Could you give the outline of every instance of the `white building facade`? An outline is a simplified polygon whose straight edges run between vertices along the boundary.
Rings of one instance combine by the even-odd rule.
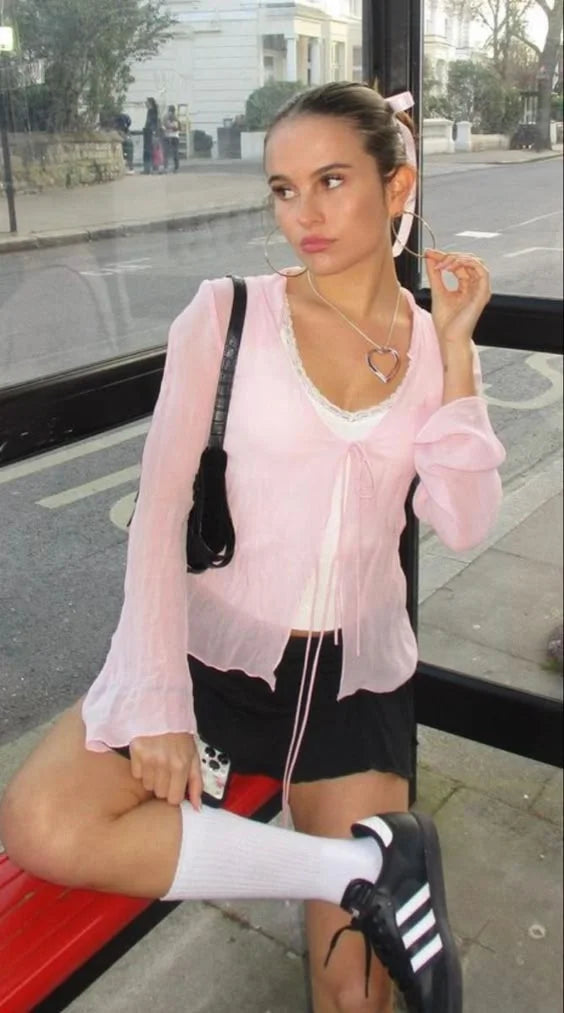
[[[431,75],[438,83],[440,90],[445,90],[448,80],[448,65],[455,60],[471,60],[475,53],[474,25],[469,14],[454,16],[448,10],[443,0],[427,0],[424,6],[425,16],[424,52],[431,71]]]
[[[298,81],[306,85],[338,80],[362,80],[362,0],[281,0],[167,0],[167,5],[178,22],[174,37],[152,60],[133,66],[134,81],[129,90],[126,110],[131,116],[134,131],[142,128],[145,118],[145,99],[154,96],[162,112],[170,104],[174,104],[191,130],[201,130],[211,135],[214,143],[212,154],[217,154],[217,130],[244,113],[247,99],[251,92],[269,81]],[[469,20],[448,17],[442,0],[428,0],[425,6],[425,55],[432,63],[437,80],[446,85],[450,60],[471,58],[471,26]]]
[[[361,0],[310,0],[292,3],[266,2],[262,0],[216,0],[212,8],[209,0],[168,0],[168,6],[178,23],[174,38],[152,60],[133,66],[134,82],[129,90],[126,111],[131,115],[134,129],[140,129],[145,121],[145,97],[153,95],[162,110],[172,103],[189,116],[191,130],[204,130],[216,140],[216,130],[245,112],[246,101],[251,92],[271,80],[301,82],[305,85],[345,79],[360,80],[362,76]]]

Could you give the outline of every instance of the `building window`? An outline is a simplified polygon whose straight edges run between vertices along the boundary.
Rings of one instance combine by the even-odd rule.
[[[285,38],[283,34],[265,34],[263,37],[263,46],[264,50],[270,50],[282,53],[285,53]]]
[[[363,65],[362,46],[353,46],[352,51],[352,80],[356,82],[363,82]]]
[[[275,80],[275,66],[274,57],[271,55],[265,55],[263,58],[264,80],[265,83],[270,82]]]
[[[344,80],[345,70],[344,66],[345,62],[345,44],[342,42],[331,42],[331,80],[336,81]]]

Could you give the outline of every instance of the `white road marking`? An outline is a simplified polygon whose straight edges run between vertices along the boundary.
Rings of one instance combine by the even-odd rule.
[[[152,264],[148,258],[140,258],[135,260],[118,262],[112,262],[95,270],[86,270],[78,272],[83,276],[99,277],[123,274],[134,273],[141,271],[146,271],[152,269]]]
[[[118,432],[112,433],[70,446],[59,451],[47,452],[36,458],[0,468],[0,485],[31,475],[99,451],[105,450],[111,447],[146,434],[149,428],[150,422],[145,422],[131,426]]]
[[[499,232],[484,232],[468,230],[468,231],[461,232],[456,234],[457,236],[462,237],[481,239],[487,239],[499,237],[502,234]]]
[[[136,465],[131,467],[103,476],[82,485],[70,488],[58,493],[37,501],[38,505],[48,509],[57,509],[111,488],[138,479],[140,474],[140,466]]]
[[[505,259],[510,259],[537,252],[555,252],[562,253],[564,249],[549,247],[537,246],[528,248],[504,255]]]
[[[109,514],[111,522],[120,530],[127,531],[133,512],[135,506],[136,492],[134,491],[121,498],[113,504]]]
[[[488,403],[496,406],[524,411],[531,411],[547,407],[562,400],[564,387],[563,374],[552,368],[551,362],[559,360],[560,356],[541,353],[532,353],[525,361],[529,367],[550,381],[551,386],[543,393],[529,400],[513,401],[507,401],[491,397],[484,393],[493,386],[489,384],[483,384],[483,391]]]
[[[504,231],[509,231],[507,230],[523,227],[558,215],[562,215],[562,209],[539,216],[533,218],[522,222],[517,223],[513,225],[507,226]]]

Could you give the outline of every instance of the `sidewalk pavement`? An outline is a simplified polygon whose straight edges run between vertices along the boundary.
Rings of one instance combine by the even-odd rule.
[[[420,726],[417,807],[435,816],[442,842],[451,920],[462,957],[465,985],[464,1013],[562,1013],[562,771]],[[479,549],[455,559],[431,537],[422,546],[421,656],[464,671],[561,699],[562,674],[546,666],[546,642],[562,611],[562,561],[554,555],[562,540],[561,463],[556,460],[508,496],[497,532]],[[71,1013],[161,1013],[309,1013],[306,958],[301,904],[286,902],[184,903],[70,1005]],[[0,788],[41,733],[40,729],[0,749]]]
[[[242,213],[264,209],[267,189],[260,163],[251,171],[238,160],[219,160],[202,167],[198,163],[175,175],[155,176],[133,175],[108,183],[72,189],[51,189],[41,193],[16,195],[18,235],[9,235],[7,205],[0,199],[0,254],[25,250],[76,243],[153,230],[186,228],[222,215]],[[553,151],[542,153],[523,151],[496,151],[426,156],[423,174],[427,177],[477,169],[487,166],[513,164],[562,157],[562,144]]]

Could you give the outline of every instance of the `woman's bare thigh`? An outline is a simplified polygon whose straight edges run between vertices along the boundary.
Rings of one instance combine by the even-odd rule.
[[[10,858],[19,866],[39,877],[63,884],[150,898],[163,896],[170,887],[178,861],[181,833],[180,808],[154,797],[131,774],[129,761],[113,751],[97,753],[85,749],[85,731],[79,701],[64,714],[33,751],[7,788],[0,807],[0,835]]]
[[[81,714],[81,700],[64,712],[30,754],[9,783],[0,804],[0,837],[7,851],[20,865],[28,854],[33,865],[34,852],[56,845],[55,840],[64,827],[66,842],[70,841],[72,831],[79,828],[86,831],[126,813],[150,797],[143,785],[132,776],[129,761],[112,751],[97,753],[85,748],[85,729]]]

